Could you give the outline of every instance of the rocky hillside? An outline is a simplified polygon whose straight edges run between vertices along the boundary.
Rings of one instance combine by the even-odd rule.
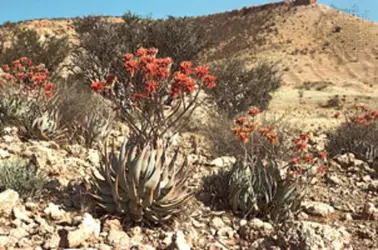
[[[238,10],[193,18],[201,25],[208,29],[208,36],[214,46],[202,54],[201,60],[209,62],[229,58],[234,56],[241,57],[251,64],[260,59],[276,60],[281,62],[287,84],[299,84],[305,81],[329,80],[334,81],[355,81],[366,84],[374,84],[378,75],[378,69],[376,62],[378,55],[378,25],[374,23],[345,13],[320,4],[293,6],[283,3],[276,3],[260,6],[248,7]],[[35,29],[42,35],[68,35],[75,41],[75,33],[72,19],[57,19],[53,20],[35,20],[18,23],[18,25]],[[104,22],[123,22],[121,17],[103,17]]]

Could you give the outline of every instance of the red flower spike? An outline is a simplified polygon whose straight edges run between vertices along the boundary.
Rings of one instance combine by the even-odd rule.
[[[241,117],[237,118],[235,122],[237,123],[235,124],[242,125],[247,121],[247,118],[245,117]]]
[[[301,135],[300,133],[300,138],[303,140],[309,140],[311,138],[310,135],[302,133]]]
[[[180,67],[180,71],[182,74],[189,75],[192,73],[192,63],[188,61],[183,61],[182,63],[181,61]]]
[[[200,80],[204,80],[204,79],[209,73],[209,68],[206,66],[199,66],[195,68],[195,73],[198,79],[199,78]]]
[[[102,82],[98,81],[94,82],[91,84],[91,86],[92,90],[96,92],[97,93],[101,93],[103,91]]]
[[[126,61],[126,62],[131,60],[132,58],[133,60],[134,55],[130,53],[125,54],[123,56],[123,60]]]
[[[318,152],[319,157],[323,160],[326,160],[328,153],[323,151],[322,152]]]
[[[158,53],[158,49],[156,48],[151,48],[147,49],[147,55],[152,56],[156,56]]]
[[[302,160],[298,157],[294,157],[291,159],[291,163],[295,164],[299,164],[301,161]]]
[[[248,113],[249,115],[254,117],[255,116],[259,114],[261,112],[259,108],[254,108],[248,111]]]
[[[312,163],[314,159],[313,155],[311,154],[306,154],[304,159],[306,163]]]
[[[147,49],[146,49],[142,47],[143,48],[139,48],[136,52],[135,54],[137,57],[141,57],[146,55],[147,53]]]
[[[4,72],[9,73],[10,71],[10,67],[7,65],[3,65],[2,68],[4,71]]]
[[[146,84],[146,87],[145,88],[147,92],[155,92],[157,87],[157,82],[153,81],[148,81],[144,84]]]

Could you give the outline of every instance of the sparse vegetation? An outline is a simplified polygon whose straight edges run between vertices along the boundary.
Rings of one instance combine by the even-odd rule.
[[[279,88],[282,84],[282,78],[275,64],[267,63],[268,62],[261,63],[250,70],[246,69],[243,61],[234,59],[230,61],[226,60],[225,62],[219,63],[214,66],[212,73],[216,76],[219,87],[213,90],[208,91],[215,101],[219,109],[226,113],[229,118],[232,118],[239,114],[248,110],[251,106],[255,106],[263,110],[266,109],[269,103],[272,98],[271,93]]]
[[[354,104],[354,107],[348,110],[343,115],[339,112],[334,115],[334,119],[343,119],[344,121],[336,130],[331,133],[327,147],[327,151],[333,156],[349,152],[354,154],[357,158],[371,163],[375,162],[378,156],[378,112],[365,105]]]
[[[58,68],[66,57],[68,56],[70,49],[67,37],[58,38],[56,37],[46,37],[42,40],[40,35],[35,30],[27,29],[22,29],[18,27],[13,27],[7,36],[0,37],[0,62],[3,64],[11,64],[16,60],[23,57],[28,57],[36,65],[43,63],[45,63],[50,73],[50,78],[58,77]],[[5,46],[7,41],[10,37],[11,46]]]
[[[5,160],[0,162],[0,188],[3,190],[8,189],[12,189],[18,192],[21,197],[24,198],[33,197],[41,193],[43,187],[47,182],[46,177],[41,173],[39,171],[36,166],[24,160],[20,159],[15,159],[11,160]]]

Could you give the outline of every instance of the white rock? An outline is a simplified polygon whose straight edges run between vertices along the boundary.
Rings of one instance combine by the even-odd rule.
[[[7,216],[8,216],[12,213],[12,209],[19,203],[19,195],[16,191],[9,189],[0,193],[0,214],[4,214]]]
[[[70,247],[77,247],[83,244],[89,237],[94,236],[95,238],[99,238],[101,227],[100,221],[98,219],[94,219],[90,214],[86,213],[85,212],[84,217],[84,218],[82,223],[77,230],[72,231],[68,232],[67,238],[69,246]]]
[[[48,207],[44,210],[44,213],[46,213],[46,215],[51,216],[49,217],[55,220],[58,220],[63,219],[65,215],[65,211],[59,208],[59,206],[53,203],[49,203]]]
[[[14,207],[13,209],[13,213],[15,218],[28,223],[32,221],[31,220],[29,217],[29,214],[25,209],[24,207],[20,208],[22,207]]]
[[[119,246],[121,246],[128,249],[130,244],[130,239],[128,235],[123,231],[118,230],[114,229],[111,229],[108,234],[107,239],[107,243],[116,247]]]
[[[10,157],[11,156],[9,152],[3,149],[0,149],[0,159],[5,159]]]
[[[327,204],[319,202],[303,202],[302,206],[304,207],[306,212],[311,215],[320,216],[325,217],[334,212],[334,208]]]
[[[93,149],[90,149],[88,152],[88,154],[86,160],[91,164],[94,166],[99,166],[100,164],[100,157],[98,151]]]
[[[210,162],[210,165],[221,168],[227,167],[231,167],[236,161],[236,159],[237,158],[233,157],[223,156],[225,157],[221,157],[217,158]]]
[[[332,249],[334,250],[349,249],[347,248],[351,241],[351,237],[349,233],[343,227],[339,228],[334,228],[330,226],[314,222],[309,222],[305,221],[301,222],[302,226],[302,238],[305,245],[303,249],[315,250],[322,249]]]
[[[264,227],[264,222],[261,220],[257,218],[255,218],[253,219],[248,222],[248,226],[254,229],[258,229]]]
[[[214,217],[210,222],[210,226],[215,229],[218,230],[224,227],[225,225],[225,224],[221,218],[219,217]]]
[[[190,250],[191,248],[187,242],[186,242],[184,233],[182,231],[178,231],[176,234],[176,239],[175,244],[178,250]]]

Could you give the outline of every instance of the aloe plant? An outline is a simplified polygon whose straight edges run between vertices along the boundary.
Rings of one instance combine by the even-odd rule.
[[[228,196],[230,205],[233,211],[240,213],[245,216],[258,216],[267,217],[275,222],[280,222],[286,219],[292,214],[298,212],[302,198],[298,188],[298,183],[291,180],[283,179],[276,162],[272,160],[268,160],[264,163],[261,159],[255,159],[236,163],[231,171],[229,182]]]
[[[95,192],[91,194],[99,206],[109,212],[130,216],[133,221],[138,222],[144,221],[159,224],[168,220],[180,212],[184,204],[191,198],[192,194],[187,189],[185,185],[187,178],[187,157],[183,160],[179,160],[179,153],[177,149],[171,158],[167,153],[170,144],[158,141],[155,146],[151,144],[143,147],[137,146],[125,139],[118,156],[116,155],[113,144],[111,153],[108,153],[105,145],[105,152],[99,173],[99,177],[95,172],[92,184]]]

